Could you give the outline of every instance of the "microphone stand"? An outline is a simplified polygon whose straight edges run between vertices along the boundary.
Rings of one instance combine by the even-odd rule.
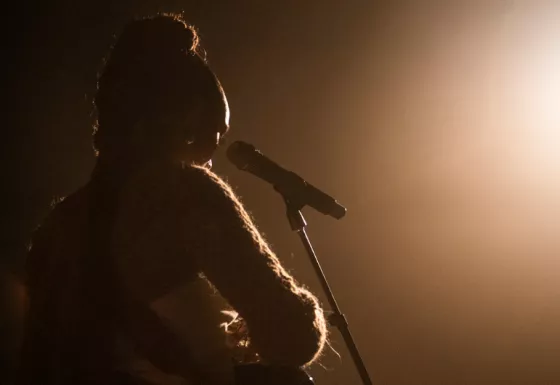
[[[355,343],[349,329],[348,323],[344,315],[339,308],[318,260],[309,238],[307,235],[305,228],[307,224],[301,210],[305,204],[299,204],[296,199],[292,199],[286,194],[276,189],[283,196],[287,209],[287,216],[292,230],[297,232],[304,246],[321,284],[323,290],[327,297],[332,313],[328,317],[329,324],[337,328],[341,334],[349,351],[356,368],[361,378],[363,385],[372,385],[372,382]]]

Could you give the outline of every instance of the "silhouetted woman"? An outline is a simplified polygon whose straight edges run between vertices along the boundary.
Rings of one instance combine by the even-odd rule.
[[[186,383],[229,384],[233,382],[231,352],[226,343],[226,334],[218,327],[222,321],[223,297],[245,320],[252,346],[264,362],[275,365],[301,366],[311,362],[320,354],[326,339],[325,320],[316,298],[298,285],[283,268],[228,185],[210,171],[211,159],[228,127],[229,110],[224,92],[217,78],[199,53],[198,37],[194,29],[175,16],[162,15],[128,23],[114,47],[99,79],[96,99],[98,123],[93,142],[98,153],[97,163],[89,183],[57,205],[35,235],[27,263],[27,281],[30,303],[20,380],[21,384],[167,384]]]

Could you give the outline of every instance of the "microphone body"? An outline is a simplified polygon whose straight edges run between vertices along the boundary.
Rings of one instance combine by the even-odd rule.
[[[307,182],[297,174],[285,169],[265,156],[253,146],[247,143],[240,141],[236,141],[230,145],[227,151],[227,158],[238,168],[248,172],[272,184],[276,191],[283,195],[289,202],[302,207],[306,205],[311,207],[324,214],[339,219],[343,217],[346,213],[346,209],[333,198]]]

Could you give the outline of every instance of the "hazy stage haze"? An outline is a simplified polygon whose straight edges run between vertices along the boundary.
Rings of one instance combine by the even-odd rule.
[[[229,141],[246,140],[276,161],[332,195],[348,208],[347,216],[339,221],[305,209],[310,237],[375,384],[394,385],[560,385],[560,105],[560,12],[547,2],[441,2],[303,1],[268,2],[248,1],[126,1],[102,1],[39,3],[26,20],[16,81],[18,109],[13,110],[13,125],[4,129],[10,155],[4,166],[13,170],[5,185],[14,197],[7,204],[4,261],[18,271],[28,236],[47,212],[52,198],[69,194],[87,181],[95,161],[91,147],[92,103],[97,72],[120,24],[132,16],[162,11],[184,11],[185,19],[198,27],[211,64],[223,83],[232,111]],[[214,169],[235,187],[274,249],[297,277],[322,297],[317,280],[296,235],[290,231],[282,199],[267,184],[228,165],[223,149],[214,162]],[[330,351],[312,371],[318,385],[358,385],[359,379],[335,329],[331,341],[341,358]]]

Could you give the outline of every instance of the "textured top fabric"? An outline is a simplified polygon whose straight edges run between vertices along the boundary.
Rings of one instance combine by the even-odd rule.
[[[105,181],[94,176],[92,182],[57,205],[35,235],[26,266],[30,308],[22,360],[22,384],[118,383],[109,381],[110,374],[123,365],[123,356],[130,360],[138,351],[137,346],[144,346],[139,357],[160,345],[159,353],[152,355],[163,365],[168,361],[175,361],[163,370],[169,374],[181,374],[181,362],[191,360],[207,374],[208,383],[227,383],[230,364],[223,334],[220,330],[222,297],[242,316],[248,327],[251,341],[263,359],[274,364],[299,366],[311,361],[321,349],[325,339],[324,320],[316,298],[299,286],[284,269],[254,226],[250,218],[229,186],[209,170],[196,167],[181,168],[155,164],[122,180]],[[134,323],[134,315],[124,303],[123,297],[151,307],[174,333],[191,347],[194,353],[186,357],[170,353],[161,340],[149,340],[153,330],[143,330]],[[115,348],[120,335],[126,335],[128,350]],[[219,295],[199,277],[202,273],[217,290]],[[92,228],[105,234],[100,237],[92,237]],[[161,377],[144,383],[166,383]]]

